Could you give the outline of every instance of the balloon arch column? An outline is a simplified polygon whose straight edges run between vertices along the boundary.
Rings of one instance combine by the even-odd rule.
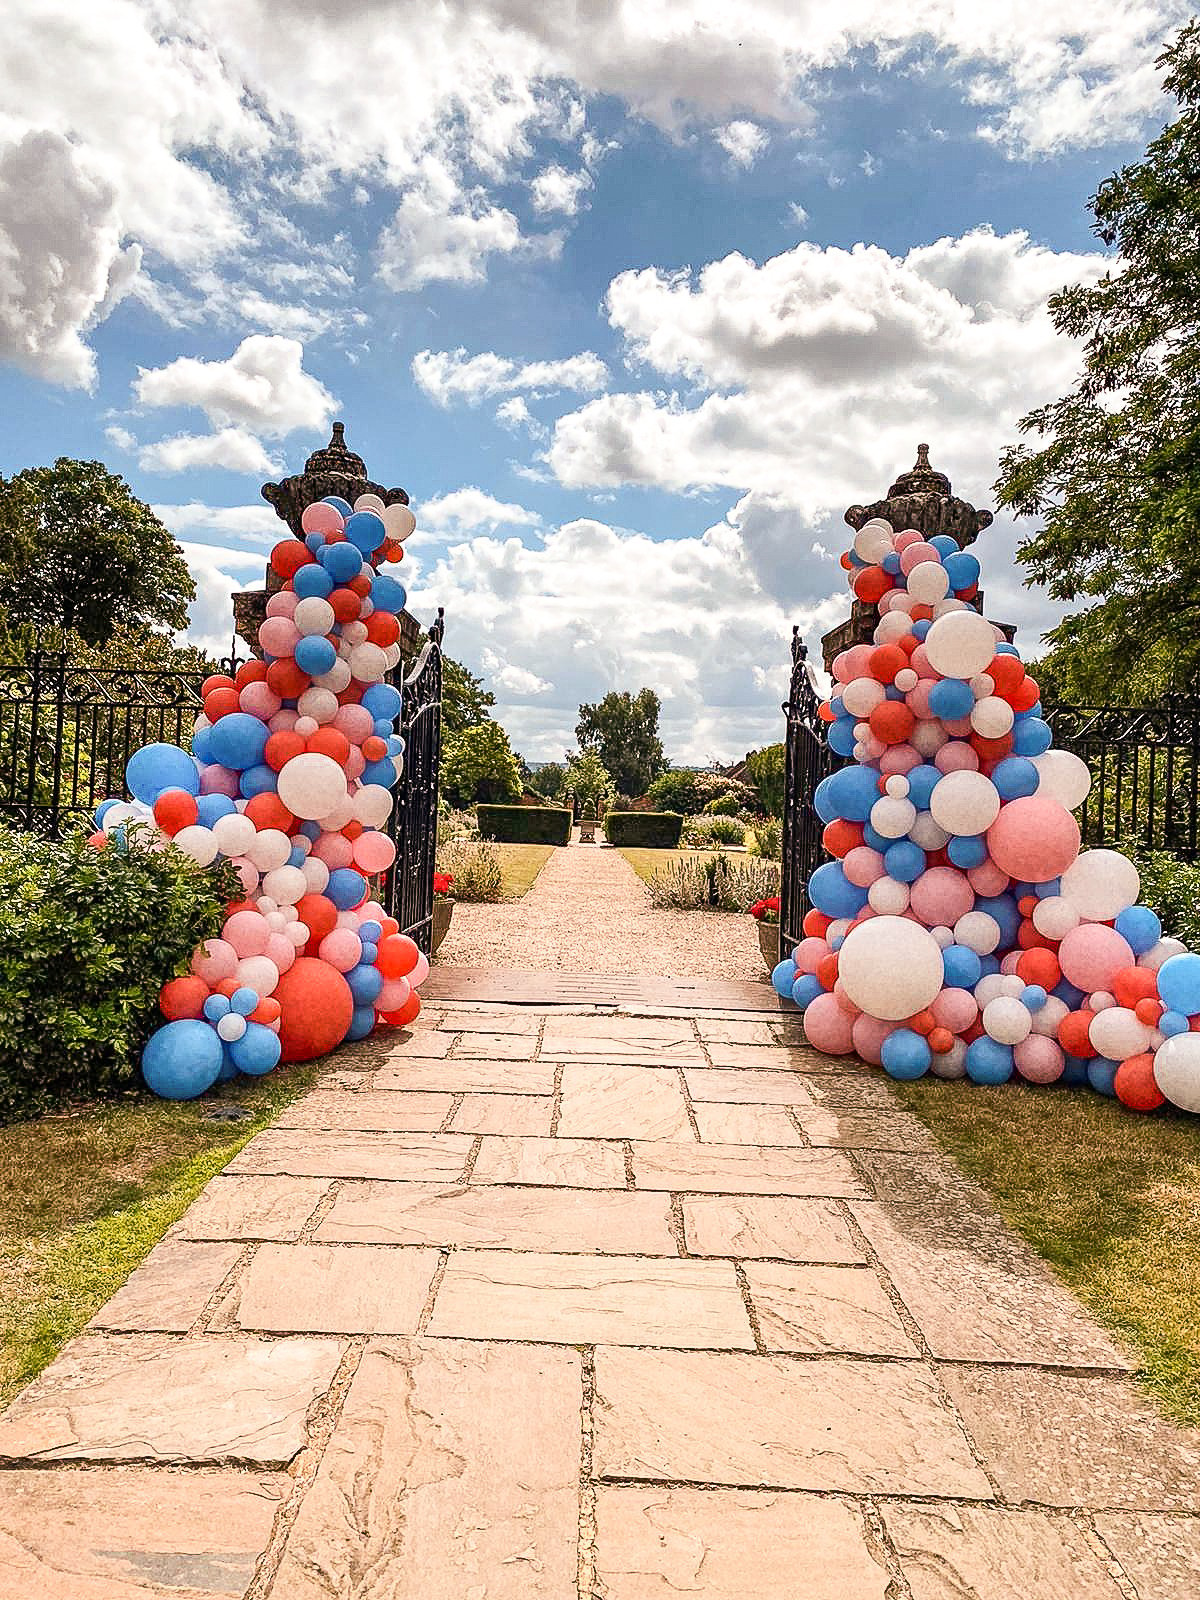
[[[901,476],[885,501],[846,512],[854,541],[841,560],[855,603],[851,620],[824,641],[833,692],[816,710],[830,754],[843,762],[803,797],[793,787],[808,767],[789,752],[787,808],[809,804],[820,822],[824,861],[808,870],[799,941],[773,971],[775,989],[804,1009],[804,1029],[814,1047],[832,1054],[855,1054],[901,1080],[933,1075],[999,1085],[1015,1075],[1032,1083],[1082,1084],[1144,1112],[1166,1103],[1200,1113],[1200,957],[1164,934],[1155,911],[1138,903],[1138,869],[1116,850],[1083,848],[1076,816],[1091,790],[1091,771],[1077,755],[1055,747],[1036,683],[1027,673],[1009,629],[984,618],[979,561],[965,547],[992,518],[956,498],[921,446],[914,471]],[[785,862],[782,928],[799,918],[799,862]]]

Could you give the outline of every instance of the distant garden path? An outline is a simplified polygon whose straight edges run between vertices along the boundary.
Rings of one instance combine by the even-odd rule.
[[[650,905],[648,892],[618,850],[601,846],[575,845],[556,850],[525,897],[505,904],[457,904],[451,929],[438,955],[438,965],[631,974],[687,978],[752,979],[766,976],[753,919],[735,914],[657,910]]]

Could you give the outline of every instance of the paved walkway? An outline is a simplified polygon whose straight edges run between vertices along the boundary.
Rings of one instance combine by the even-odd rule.
[[[397,1042],[344,1052],[324,1080],[220,1174],[104,1310],[0,1419],[0,1598],[13,1600],[669,1600],[1192,1600],[1200,1590],[1200,1436],[1167,1425],[1126,1377],[1127,1358],[1009,1232],[872,1073],[810,1052],[781,1017],[644,1015],[443,1005]]]
[[[439,955],[439,963],[469,966],[626,973],[671,977],[750,979],[764,976],[754,919],[723,913],[664,911],[651,906],[647,889],[617,849],[600,845],[574,845],[554,851],[529,892],[519,900],[505,904],[456,905],[450,933]]]

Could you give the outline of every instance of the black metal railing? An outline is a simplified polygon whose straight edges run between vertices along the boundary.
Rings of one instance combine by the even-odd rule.
[[[432,945],[433,883],[437,834],[441,739],[442,657],[444,614],[440,607],[427,641],[401,685],[404,698],[400,731],[405,740],[404,773],[396,790],[390,830],[397,847],[396,860],[384,883],[382,902],[387,911],[428,956]]]
[[[813,796],[820,781],[842,764],[829,748],[818,712],[822,696],[797,626],[792,636],[792,669],[788,702],[783,707],[787,720],[785,747],[785,795],[783,817],[780,928],[780,955],[786,958],[803,936],[802,921],[810,905],[807,894],[807,881],[823,858],[822,835],[824,827],[813,806]]]

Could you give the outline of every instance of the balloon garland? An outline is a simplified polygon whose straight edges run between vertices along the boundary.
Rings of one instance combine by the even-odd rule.
[[[409,508],[365,493],[352,505],[336,496],[308,505],[302,516],[303,539],[282,539],[269,558],[283,586],[269,598],[258,636],[264,658],[205,681],[190,753],[170,744],[150,744],[132,754],[125,772],[131,801],[106,800],[97,810],[94,848],[178,848],[202,866],[227,857],[240,876],[243,898],[228,906],[221,935],[194,952],[190,974],[164,984],[158,1004],[166,1021],[148,1040],[142,1058],[143,1078],[155,1093],[171,1099],[192,1099],[222,1079],[268,1073],[277,1063],[313,1059],[348,1039],[364,1039],[379,1023],[405,1025],[416,1017],[429,962],[372,895],[371,880],[393,865],[396,846],[384,830],[403,765],[404,739],[395,731],[403,697],[385,678],[400,660],[398,615],[407,601],[404,587],[379,567],[399,559],[416,522]]]
[[[996,1085],[1016,1076],[1033,1083],[1086,1084],[1138,1111],[1165,1104],[1200,1113],[1200,956],[1163,934],[1158,916],[1138,901],[1139,875],[1133,864],[1112,849],[1083,850],[1074,810],[1088,797],[1092,776],[1083,760],[1054,746],[1037,686],[1004,633],[975,610],[980,563],[946,534],[929,538],[874,517],[860,529],[842,561],[855,597],[879,608],[872,644],[854,645],[833,660],[833,694],[819,709],[831,750],[853,761],[822,781],[813,795],[830,859],[812,873],[802,941],[773,971],[775,990],[804,1009],[805,1033],[815,1048],[831,1054],[856,1054],[900,1080],[925,1075]]]

